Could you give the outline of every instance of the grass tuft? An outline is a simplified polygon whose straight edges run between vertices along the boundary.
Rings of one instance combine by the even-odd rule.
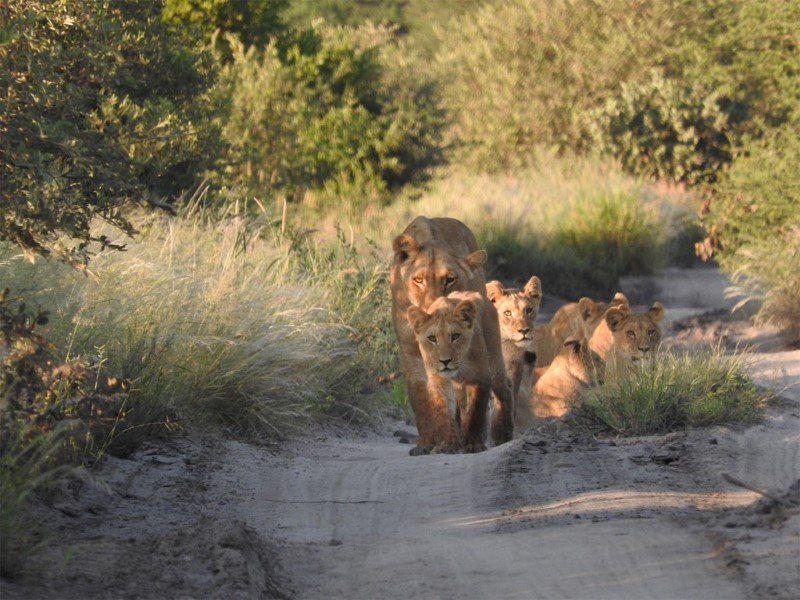
[[[576,417],[594,429],[598,428],[627,436],[659,434],[696,427],[735,422],[751,423],[759,420],[762,398],[754,384],[744,373],[744,354],[725,355],[718,349],[708,351],[668,353],[646,362],[626,376],[621,376],[600,386],[590,388],[572,410]]]

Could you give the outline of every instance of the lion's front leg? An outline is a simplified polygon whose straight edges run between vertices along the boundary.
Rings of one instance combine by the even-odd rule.
[[[480,452],[486,450],[486,418],[490,393],[490,388],[489,384],[477,383],[463,386],[465,402],[461,415],[461,425],[464,437],[465,452],[471,453]]]
[[[430,401],[432,422],[435,442],[433,450],[434,453],[456,453],[462,451],[464,444],[463,436],[456,420],[456,400],[453,383],[435,375],[429,378],[428,394]]]
[[[513,438],[513,432],[514,428],[513,417],[514,398],[510,383],[504,372],[502,377],[496,377],[492,385],[493,399],[493,405],[491,425],[491,436],[494,444],[499,445],[509,441]]]

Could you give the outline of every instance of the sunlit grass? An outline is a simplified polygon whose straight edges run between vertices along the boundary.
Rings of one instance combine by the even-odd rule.
[[[734,422],[751,423],[759,419],[763,398],[744,370],[744,354],[725,355],[720,349],[702,351],[666,353],[643,363],[628,375],[623,375],[587,390],[573,409],[577,418],[591,427],[623,435],[659,434],[695,427]]]
[[[351,221],[362,235],[378,241],[388,250],[392,240],[416,215],[456,217],[467,224],[474,232],[480,245],[488,251],[490,276],[506,280],[522,279],[536,273],[542,280],[546,292],[569,298],[590,294],[604,296],[617,290],[620,275],[651,273],[666,263],[669,240],[676,235],[677,221],[683,210],[676,210],[672,198],[664,199],[660,190],[624,174],[612,164],[592,159],[566,159],[547,156],[530,168],[511,175],[478,175],[461,171],[453,172],[418,197],[397,200],[391,206],[364,210]]]
[[[376,401],[370,398],[372,375],[391,362],[391,356],[376,356],[375,347],[386,355],[388,342],[374,335],[389,328],[383,264],[366,263],[343,243],[321,246],[261,221],[230,215],[218,223],[207,222],[198,211],[178,219],[153,214],[139,219],[140,238],[126,241],[126,252],[104,252],[91,263],[97,279],[86,278],[55,262],[29,266],[18,258],[5,258],[11,278],[6,284],[51,310],[50,340],[68,357],[89,356],[101,358],[105,372],[132,382],[130,414],[137,424],[170,420],[179,424],[220,425],[240,434],[281,436],[297,427],[321,407],[363,413],[360,403]]]

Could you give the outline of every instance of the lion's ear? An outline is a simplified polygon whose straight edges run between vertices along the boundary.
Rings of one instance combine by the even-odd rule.
[[[402,263],[408,260],[410,256],[419,252],[419,246],[416,239],[406,234],[401,234],[394,239],[393,244],[393,249],[397,260]]]
[[[630,307],[629,301],[625,295],[621,292],[616,292],[610,304],[612,306],[623,306]]]
[[[590,298],[586,297],[582,297],[578,302],[579,308],[579,312],[583,321],[588,321],[597,313],[598,309],[598,305]]]
[[[661,321],[664,317],[665,312],[663,306],[660,302],[656,302],[648,309],[647,313],[653,321],[657,322]]]
[[[466,256],[465,259],[467,264],[473,272],[483,265],[487,261],[488,255],[485,250],[479,250]]]
[[[477,309],[474,303],[468,300],[463,300],[457,304],[454,310],[454,316],[468,328],[472,328],[477,317]]]
[[[496,303],[497,300],[504,295],[504,290],[502,285],[500,281],[494,280],[486,283],[486,289],[487,297],[491,302]]]
[[[419,332],[423,328],[424,328],[428,321],[431,317],[422,309],[413,305],[407,309],[407,318],[412,328],[415,332]]]
[[[532,276],[528,281],[523,289],[523,294],[530,298],[541,298],[542,292],[542,288],[540,279],[536,276]]]
[[[612,307],[607,310],[605,314],[605,320],[612,332],[617,330],[622,324],[628,316],[628,311],[618,307]]]

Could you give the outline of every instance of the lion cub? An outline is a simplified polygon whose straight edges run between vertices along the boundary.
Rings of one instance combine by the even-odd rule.
[[[431,419],[436,438],[441,441],[433,448],[432,452],[479,452],[485,450],[486,421],[490,397],[493,391],[498,397],[509,398],[511,393],[502,357],[488,352],[481,324],[483,312],[495,310],[482,295],[476,292],[455,292],[434,301],[427,310],[414,306],[407,309],[408,320],[416,336],[428,378],[428,393],[432,403]],[[471,386],[470,393],[465,393],[463,386]]]
[[[533,340],[535,322],[538,316],[542,295],[542,286],[539,278],[533,275],[521,290],[514,288],[504,288],[499,280],[490,281],[486,286],[487,296],[497,310],[500,328],[503,357],[507,373],[512,382],[512,387],[515,398],[518,396],[525,366],[524,355],[526,350],[530,350]]]
[[[535,337],[533,349],[536,355],[536,366],[543,367],[549,365],[560,351],[564,342],[569,339],[590,339],[594,331],[601,325],[605,312],[610,306],[628,305],[628,299],[619,291],[609,303],[597,302],[587,297],[583,297],[577,302],[571,302],[559,308],[548,323],[537,327]]]
[[[662,332],[659,323],[664,317],[664,306],[656,301],[646,312],[634,312],[628,307],[612,307],[606,312],[604,321],[611,334],[612,342],[606,353],[606,377],[610,379],[624,371],[630,369],[638,362],[646,358],[654,356],[661,342]]]
[[[545,418],[562,416],[584,388],[603,382],[605,365],[598,355],[590,350],[587,342],[584,337],[582,340],[569,340],[564,343],[560,351],[550,365],[535,369],[536,380],[526,401],[518,400],[515,421],[520,429],[541,424]]]

